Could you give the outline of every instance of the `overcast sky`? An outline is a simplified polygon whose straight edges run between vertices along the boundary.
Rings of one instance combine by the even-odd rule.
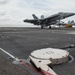
[[[9,23],[14,24],[12,23],[16,24],[14,25],[19,24],[19,26],[25,26],[29,25],[32,26],[32,25],[24,23],[23,22],[24,19],[29,18],[27,19],[32,18],[32,14],[34,13],[35,14],[40,18],[40,14],[41,16],[42,14],[46,16],[44,17],[46,17],[59,12],[75,12],[75,8],[74,10],[75,4],[75,0],[0,0],[0,24],[4,24],[2,25],[0,25],[1,26],[8,26]],[[75,18],[75,16],[65,19],[65,21],[72,20],[74,20]],[[24,25],[21,25],[22,24]]]

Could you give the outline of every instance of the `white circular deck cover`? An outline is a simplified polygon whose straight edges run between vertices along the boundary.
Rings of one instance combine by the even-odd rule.
[[[46,49],[42,49],[34,51],[31,53],[31,56],[37,59],[48,59],[52,58],[53,59],[61,59],[65,57],[68,57],[69,56],[69,52],[66,51],[61,49],[48,48],[44,48]]]

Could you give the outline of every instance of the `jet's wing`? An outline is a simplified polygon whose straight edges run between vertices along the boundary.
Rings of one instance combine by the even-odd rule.
[[[56,15],[53,15],[49,17],[45,18],[45,20],[57,20],[55,18],[61,15],[57,14],[54,14]]]
[[[25,19],[24,22],[33,23],[35,25],[40,25],[51,24],[49,23],[53,24],[51,23],[57,19],[55,18],[59,16],[59,14],[54,14],[56,15],[53,15],[49,17],[41,19],[30,19],[32,20]]]
[[[53,22],[57,20],[57,17],[61,16],[58,14],[54,14],[56,15],[53,15],[49,17],[42,19],[40,19],[42,25],[43,24],[50,24],[51,22],[55,23]]]
[[[44,22],[46,24],[52,24],[50,23],[58,20],[64,19],[71,16],[75,15],[75,13],[67,13],[61,12],[63,13],[60,12],[58,13],[53,15],[44,19],[42,22]]]

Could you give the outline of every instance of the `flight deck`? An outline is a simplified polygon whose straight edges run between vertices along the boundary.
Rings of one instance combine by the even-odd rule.
[[[20,28],[12,27],[14,28],[7,27],[9,28],[5,27],[7,28],[0,28],[0,48],[1,48],[8,52],[14,56],[20,59],[28,59],[29,56],[31,52],[32,52],[39,49],[48,48],[56,48],[58,49],[69,46],[70,45],[75,45],[75,29],[73,28],[56,28],[50,29],[46,28],[42,29],[38,28]],[[54,71],[59,75],[75,75],[75,59],[74,61],[75,57],[75,48],[70,48],[72,49],[64,49],[67,50],[69,52],[72,57],[73,57],[71,62],[69,62],[62,64],[58,65],[54,65],[52,66]],[[0,51],[0,53],[4,58],[8,59],[10,57],[4,53]],[[40,75],[42,74],[37,74],[37,72],[35,72],[35,75]]]

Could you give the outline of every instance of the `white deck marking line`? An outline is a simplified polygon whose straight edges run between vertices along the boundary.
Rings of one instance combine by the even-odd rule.
[[[41,73],[39,74],[44,75],[40,72],[39,72],[34,68],[28,65],[23,61],[17,58],[8,52],[1,48],[0,49],[1,51],[8,55],[12,58],[19,62],[21,63],[19,64],[23,64],[22,65],[27,67],[35,71],[36,72]]]
[[[68,32],[67,34],[75,34],[75,31],[70,31],[72,32]]]
[[[1,51],[8,55],[12,58],[17,61],[21,61],[20,60],[8,52],[1,48],[0,49]]]

